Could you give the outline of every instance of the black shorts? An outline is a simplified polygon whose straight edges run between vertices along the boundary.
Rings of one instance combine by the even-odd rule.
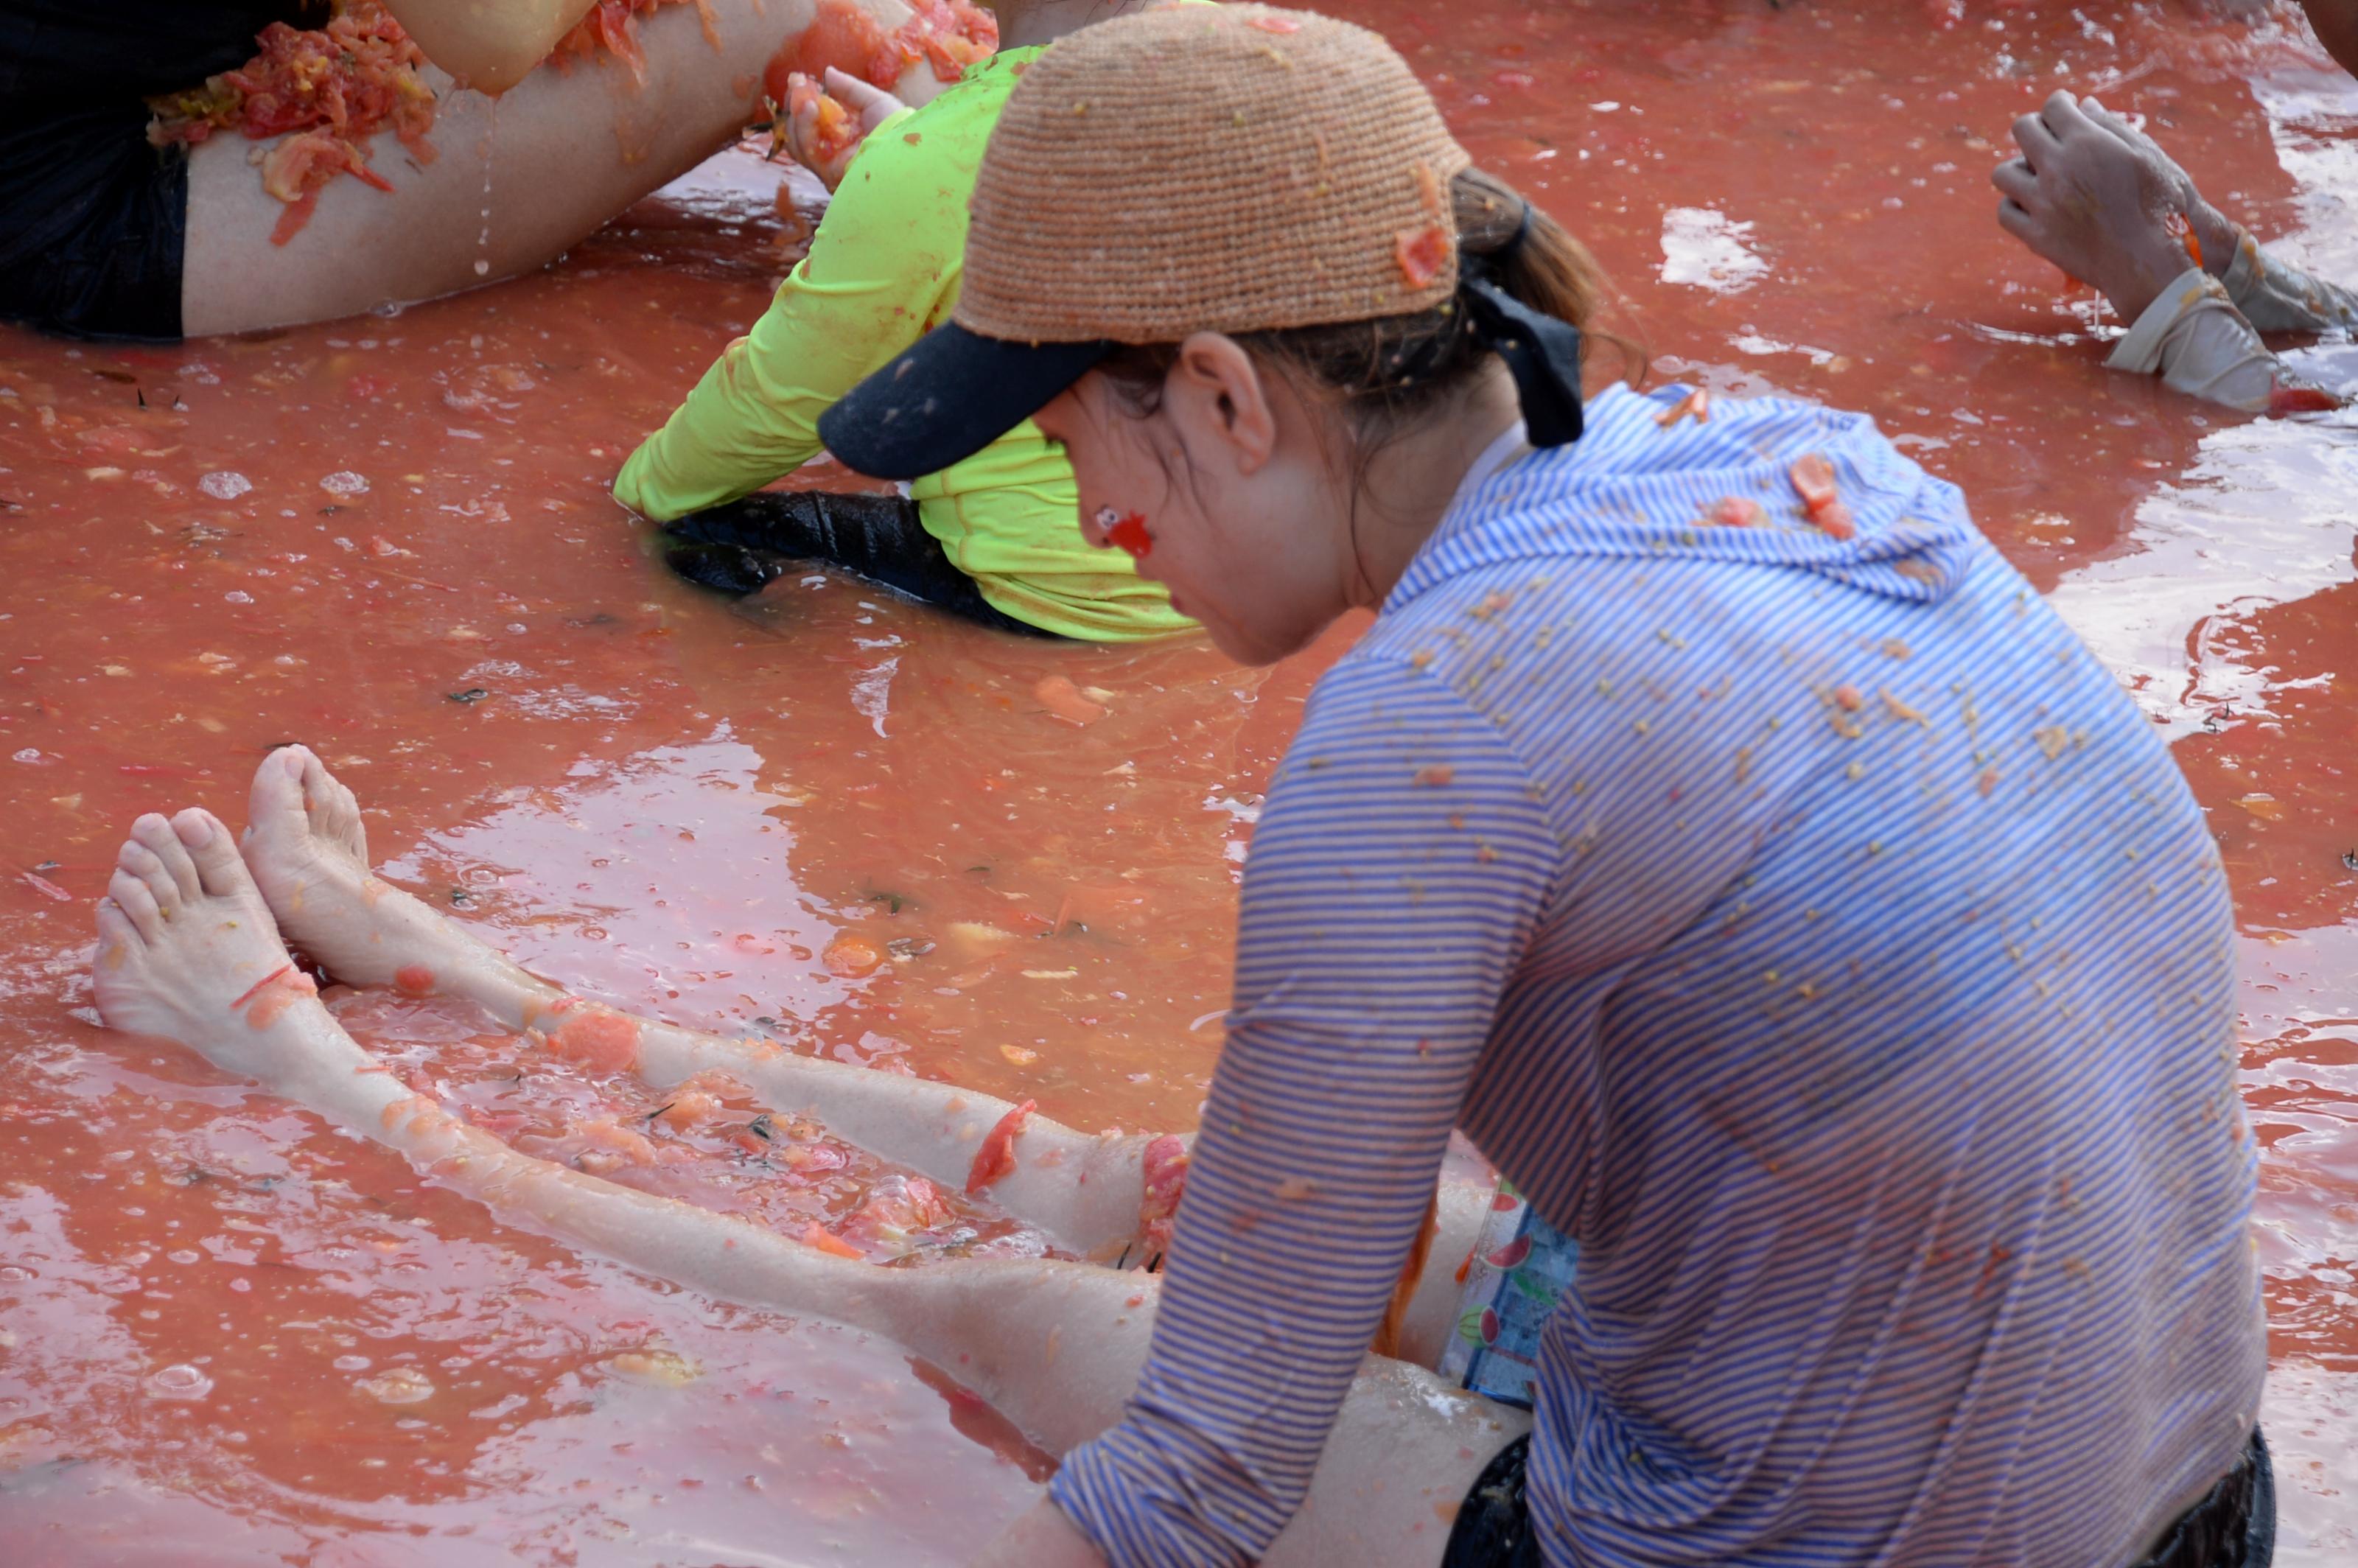
[[[10,0],[0,10],[0,318],[78,336],[162,340],[178,339],[188,188],[186,150],[155,148],[146,141],[147,96],[191,88],[252,57],[256,34],[274,19],[319,26],[326,5],[289,0]]]
[[[2270,1568],[2276,1534],[2276,1504],[2272,1466],[2263,1436],[2255,1428],[2243,1458],[2205,1497],[2180,1518],[2159,1547],[2133,1568]],[[1537,1536],[1530,1517],[1526,1491],[1530,1437],[1525,1435],[1500,1451],[1480,1475],[1461,1507],[1444,1552],[1442,1568],[1542,1568]]]

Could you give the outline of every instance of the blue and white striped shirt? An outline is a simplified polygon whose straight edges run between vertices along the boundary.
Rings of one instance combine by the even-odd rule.
[[[1148,1365],[1123,1423],[1067,1457],[1053,1494],[1116,1564],[1232,1564],[1260,1555],[1294,1510],[1420,1223],[1449,1129],[1459,1125],[1580,1249],[1576,1281],[1542,1339],[1530,1496],[1549,1564],[1997,1564],[2118,1568],[2236,1458],[2254,1421],[2265,1364],[2258,1278],[2247,1230],[2256,1162],[2234,1079],[2229,896],[2200,811],[2162,746],[2115,683],[1971,525],[1961,495],[1896,452],[1866,418],[1780,400],[1719,403],[1709,425],[1656,423],[1679,394],[1600,395],[1577,446],[1525,457],[1464,491],[1361,643],[1322,680],[1270,794],[1245,876],[1230,1033],[1205,1114]],[[1810,451],[1831,459],[1857,535],[1839,541],[1803,519],[1789,467]],[[1699,519],[1730,495],[1763,504],[1765,526],[1717,527]]]

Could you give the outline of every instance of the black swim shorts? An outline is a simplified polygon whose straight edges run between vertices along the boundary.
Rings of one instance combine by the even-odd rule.
[[[2179,1519],[2156,1552],[2133,1568],[2270,1568],[2276,1535],[2276,1501],[2272,1465],[2264,1438],[2255,1429],[2240,1462],[2201,1499]],[[1525,1494],[1530,1442],[1527,1435],[1506,1446],[1485,1468],[1460,1508],[1444,1552],[1442,1568],[1541,1568],[1541,1559]]]
[[[183,149],[158,150],[146,142],[147,97],[190,88],[253,56],[256,33],[275,20],[318,27],[327,16],[322,0],[9,0],[0,7],[0,318],[80,336],[172,340],[181,336],[180,297],[187,200],[187,160]]]

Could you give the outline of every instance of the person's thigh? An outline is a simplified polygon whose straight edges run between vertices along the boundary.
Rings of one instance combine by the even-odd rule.
[[[1531,1428],[1530,1413],[1465,1392],[1422,1368],[1370,1357],[1354,1385],[1316,1470],[1309,1499],[1262,1560],[1267,1568],[1433,1568],[1440,1563],[1458,1509],[1494,1454]]]
[[[438,156],[420,164],[386,131],[370,143],[370,168],[395,188],[389,194],[341,176],[321,190],[310,221],[284,246],[270,241],[285,206],[263,189],[243,137],[218,137],[194,147],[190,159],[181,300],[184,332],[197,336],[339,318],[386,303],[434,298],[547,263],[634,201],[722,147],[753,113],[752,86],[779,44],[811,23],[815,0],[716,0],[708,7],[668,5],[640,22],[647,68],[644,84],[611,59],[537,70],[499,99],[448,89],[446,77],[432,73],[443,94],[429,140]],[[940,90],[924,65],[913,68],[896,90],[914,103]],[[881,16],[905,15],[901,0],[862,0]],[[719,47],[704,35],[698,10],[708,9]]]

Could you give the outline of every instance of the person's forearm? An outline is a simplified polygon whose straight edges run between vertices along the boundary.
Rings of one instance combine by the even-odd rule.
[[[2267,252],[2246,232],[2241,235],[2231,265],[2224,270],[2223,282],[2234,303],[2253,328],[2261,332],[2358,330],[2358,292],[2315,277]]]
[[[2279,364],[2232,302],[2223,285],[2202,271],[2191,268],[2167,286],[2135,322],[2106,362],[2109,368],[2135,373],[2158,373],[2173,390],[2248,412],[2267,412],[2279,374]]]

